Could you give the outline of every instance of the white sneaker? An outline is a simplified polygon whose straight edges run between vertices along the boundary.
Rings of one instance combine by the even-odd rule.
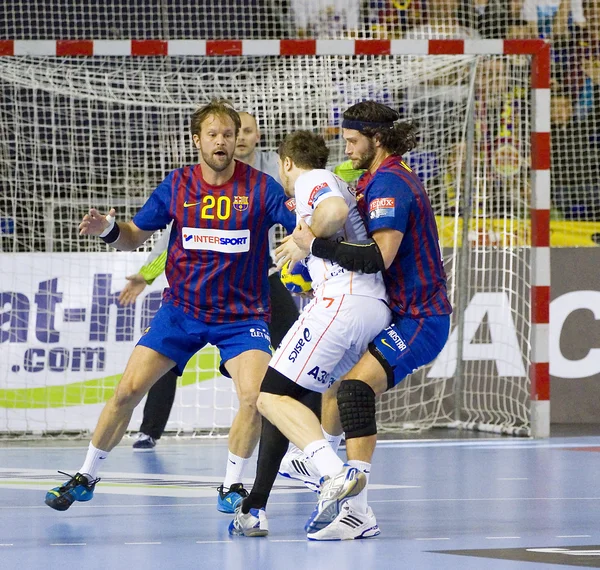
[[[320,475],[310,458],[300,449],[292,445],[282,460],[279,469],[279,474],[284,477],[301,481],[306,487],[315,492],[319,492],[320,486]]]
[[[305,526],[306,533],[314,533],[330,524],[337,517],[340,512],[341,506],[350,498],[359,494],[367,484],[366,475],[356,468],[345,464],[343,469],[339,474],[332,478],[326,477],[322,478],[319,500],[311,516],[308,520]]]
[[[241,505],[236,508],[234,519],[233,519],[228,528],[230,535],[236,536],[257,537],[267,536],[269,532],[267,519],[264,507],[260,509],[251,508],[247,514],[242,513]]]
[[[354,509],[346,502],[341,508],[340,512],[336,519],[327,526],[319,531],[307,534],[307,538],[314,541],[341,540],[348,540],[374,537],[380,534],[380,530],[378,526],[372,509],[369,506],[366,513],[362,513]]]

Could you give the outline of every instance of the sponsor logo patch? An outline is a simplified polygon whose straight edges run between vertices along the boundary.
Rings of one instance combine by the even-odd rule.
[[[394,217],[395,202],[395,198],[379,198],[372,201],[369,205],[369,215],[370,219],[375,219],[383,217]]]
[[[195,250],[209,250],[230,253],[240,253],[249,251],[250,247],[250,230],[219,230],[213,229],[184,227],[182,230],[182,241],[184,249]]]
[[[242,212],[248,209],[249,203],[249,197],[247,196],[234,196],[234,200],[233,205],[234,209],[240,212]]]
[[[385,328],[387,334],[402,353],[407,347],[404,340],[403,340],[392,326]],[[386,346],[389,346],[386,342]],[[383,343],[383,338],[382,341]]]
[[[330,193],[331,189],[325,181],[313,188],[308,200],[308,204],[311,208],[315,202],[321,197],[325,194]]]
[[[302,350],[307,344],[311,342],[312,336],[310,330],[307,328],[305,328],[302,334],[303,338],[299,338],[293,350],[288,356],[288,360],[294,363]]]
[[[265,329],[252,327],[249,330],[251,337],[256,338],[263,338],[270,342],[270,337],[269,332]]]
[[[296,202],[295,198],[289,198],[285,203],[285,204],[288,209],[288,210],[293,212],[296,208]]]

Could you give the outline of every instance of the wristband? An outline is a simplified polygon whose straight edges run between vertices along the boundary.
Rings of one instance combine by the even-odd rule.
[[[324,259],[335,260],[336,251],[339,243],[321,238],[314,238],[311,244],[311,253],[316,257]]]
[[[109,225],[99,236],[105,243],[110,244],[114,243],[119,238],[120,234],[120,230],[119,225],[115,222],[115,218],[107,214],[106,219],[109,223]]]

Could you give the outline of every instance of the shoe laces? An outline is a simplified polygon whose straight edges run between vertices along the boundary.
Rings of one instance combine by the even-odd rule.
[[[74,475],[65,472],[59,471],[57,472],[68,477],[69,477],[69,481],[60,487],[58,491],[62,491],[70,489],[80,485],[90,488],[100,481],[100,477],[90,481],[89,482],[86,476],[78,472]],[[84,483],[81,479],[85,479],[86,483]]]
[[[233,492],[239,494],[242,498],[246,498],[249,494],[247,490],[244,488],[242,483],[235,483],[228,488],[230,489],[226,492],[224,492],[224,486],[220,485],[217,489],[221,497],[225,498],[224,497]]]

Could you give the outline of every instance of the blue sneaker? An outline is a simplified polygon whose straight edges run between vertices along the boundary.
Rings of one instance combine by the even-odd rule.
[[[356,468],[345,464],[343,469],[339,474],[332,478],[326,476],[322,478],[319,500],[313,512],[305,525],[305,529],[308,534],[314,533],[324,528],[337,518],[340,512],[341,506],[350,498],[357,495],[363,490],[366,485],[366,475]]]
[[[242,513],[241,505],[236,509],[235,516],[229,526],[229,534],[233,536],[260,537],[267,536],[269,531],[265,510],[264,508],[251,508],[247,514]]]
[[[248,491],[244,488],[242,483],[234,483],[229,489],[230,490],[224,493],[223,485],[217,488],[218,492],[217,510],[221,512],[231,514],[235,513],[237,506],[240,505],[243,499],[248,496]]]
[[[92,499],[95,486],[100,480],[99,478],[90,481],[86,475],[77,472],[74,476],[59,471],[58,472],[71,478],[63,485],[52,489],[46,493],[45,503],[52,508],[59,511],[65,511],[70,507],[73,502],[78,501],[86,502]]]

